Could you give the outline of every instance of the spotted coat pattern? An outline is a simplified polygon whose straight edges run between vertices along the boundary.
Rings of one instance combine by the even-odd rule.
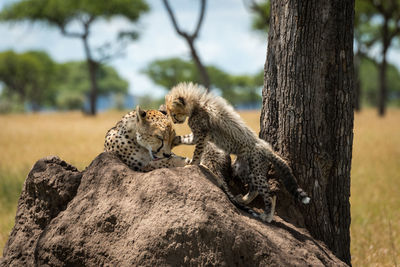
[[[272,163],[281,180],[284,184],[287,190],[298,200],[305,204],[309,203],[310,199],[304,191],[299,187],[290,167],[277,153],[273,151],[269,143],[259,138],[243,121],[230,105],[222,98],[207,92],[196,85],[191,83],[181,83],[174,87],[166,96],[166,108],[169,115],[174,123],[183,123],[188,117],[188,124],[193,134],[192,140],[196,145],[193,157],[192,164],[199,164],[202,157],[205,146],[207,142],[211,142],[227,153],[236,155],[240,160],[248,169],[248,177],[246,181],[249,185],[249,193],[240,199],[244,204],[248,204],[259,194],[263,198],[265,207],[264,213],[260,215],[261,219],[268,222],[272,221],[274,212],[275,202],[275,197],[271,196],[267,177],[268,163]]]
[[[126,164],[132,169],[138,171],[150,171],[154,169],[166,167],[181,167],[187,165],[191,160],[176,155],[171,152],[172,147],[180,143],[180,139],[176,135],[171,122],[168,116],[157,110],[142,110],[138,107],[136,110],[128,113],[113,127],[106,134],[104,146],[105,151],[114,153]]]

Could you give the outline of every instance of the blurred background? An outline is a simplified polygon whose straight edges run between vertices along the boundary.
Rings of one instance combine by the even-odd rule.
[[[114,0],[102,1],[80,0],[0,0],[0,249],[4,246],[13,225],[17,202],[25,177],[36,160],[47,155],[56,155],[81,169],[88,165],[96,155],[102,152],[105,133],[128,111],[139,105],[145,108],[157,108],[164,100],[164,96],[169,89],[180,81],[193,81],[201,84],[227,99],[255,131],[259,131],[259,119],[268,34],[269,0]],[[355,81],[355,120],[351,195],[352,215],[351,238],[353,266],[395,266],[399,263],[400,237],[400,113],[400,0],[377,1],[356,0],[354,45]],[[175,153],[191,157],[193,149],[189,147],[177,147]],[[187,127],[178,127],[178,134],[188,133]]]

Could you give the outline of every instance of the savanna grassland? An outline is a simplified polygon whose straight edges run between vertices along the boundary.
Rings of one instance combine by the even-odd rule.
[[[354,266],[395,266],[400,264],[400,201],[400,110],[391,109],[384,119],[377,118],[375,110],[367,110],[355,115],[355,121],[352,174],[351,183],[351,210],[352,214],[351,235],[352,262]],[[94,118],[85,116],[79,113],[16,115],[0,116],[0,252],[3,247],[13,226],[17,203],[24,179],[32,166],[39,158],[51,155],[57,155],[81,170],[90,163],[93,158],[102,151],[104,135],[121,117],[124,113],[111,112],[102,114]],[[259,112],[241,112],[242,117],[255,131],[259,131]],[[176,154],[191,156],[192,148],[182,146],[175,149]],[[184,127],[177,128],[178,134],[188,133],[188,129]]]

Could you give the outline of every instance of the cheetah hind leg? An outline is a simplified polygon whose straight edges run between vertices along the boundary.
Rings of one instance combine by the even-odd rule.
[[[252,182],[253,178],[253,174],[251,173],[250,172],[246,178],[242,177],[244,176],[239,176],[242,183],[248,183],[249,185],[249,192],[244,196],[241,194],[236,195],[236,200],[241,203],[246,205],[250,203],[258,196],[258,192],[254,186]],[[236,160],[235,165],[237,162]],[[234,174],[237,175],[237,173]]]
[[[269,214],[266,214],[267,210],[263,211],[265,212],[260,215],[261,220],[262,220],[269,223],[272,221],[274,216],[276,204],[276,197],[275,195],[271,197],[269,197],[270,209],[268,213]]]
[[[261,214],[260,217],[263,221],[270,223],[273,219],[274,215],[276,202],[276,198],[274,194],[271,198],[270,191],[268,182],[266,179],[262,179],[263,177],[260,173],[256,173],[252,182],[254,185],[255,183],[258,193],[262,196],[264,203],[264,213]]]

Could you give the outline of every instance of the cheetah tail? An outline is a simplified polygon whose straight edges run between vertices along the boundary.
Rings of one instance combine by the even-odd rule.
[[[231,192],[226,182],[224,181],[222,181],[222,183],[220,187],[223,191],[228,197],[229,200],[238,208],[247,212],[252,216],[256,218],[260,218],[260,213],[257,212],[248,206],[245,205],[236,200],[236,199]]]
[[[291,169],[283,159],[273,152],[269,150],[266,154],[267,158],[271,161],[275,168],[280,179],[284,183],[285,187],[293,196],[296,200],[300,201],[304,204],[309,204],[311,199],[303,189],[299,187],[295,177]]]

